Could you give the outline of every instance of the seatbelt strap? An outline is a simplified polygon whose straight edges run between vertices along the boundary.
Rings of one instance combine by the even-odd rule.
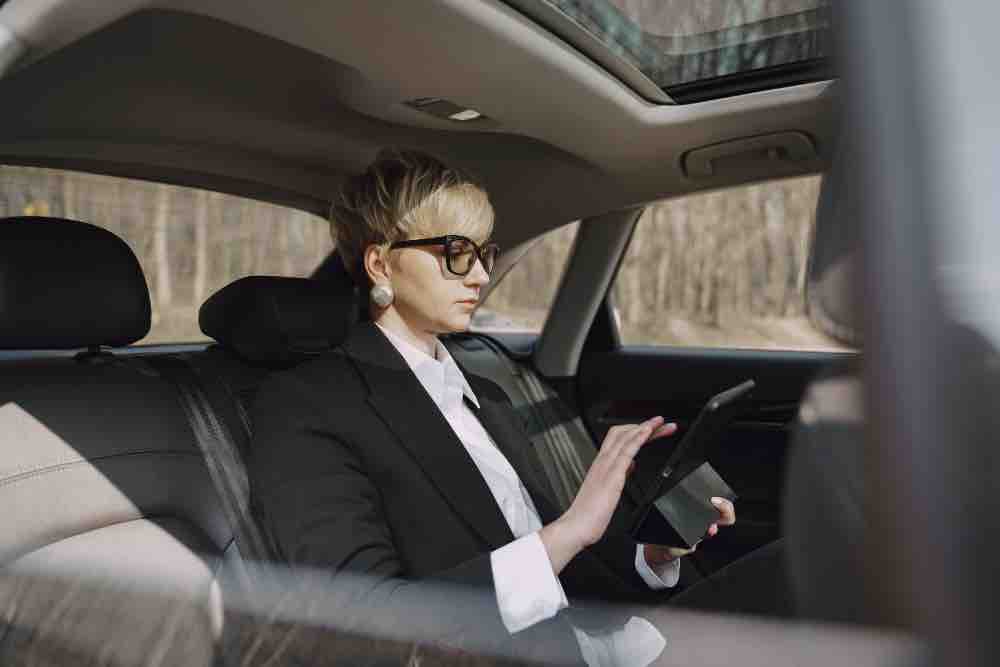
[[[442,339],[450,353],[469,370],[491,380],[505,392],[516,410],[525,420],[525,428],[561,510],[567,509],[575,496],[596,454],[596,448],[589,433],[578,416],[569,412],[561,398],[547,386],[531,368],[510,358],[501,345],[485,335],[463,334]]]
[[[216,489],[222,501],[223,509],[234,533],[238,549],[244,559],[258,562],[274,560],[276,554],[251,515],[249,482],[243,460],[228,428],[213,408],[204,389],[202,379],[193,363],[184,355],[169,357],[152,357],[147,360],[163,377],[175,385],[183,408]]]

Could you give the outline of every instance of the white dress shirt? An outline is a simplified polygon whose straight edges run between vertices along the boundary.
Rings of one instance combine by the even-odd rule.
[[[516,472],[462,398],[466,397],[478,408],[479,402],[461,371],[443,344],[437,340],[434,358],[383,326],[377,325],[405,360],[466,449],[486,483],[516,539],[491,553],[491,564],[500,616],[508,631],[514,633],[554,616],[569,603],[538,534],[542,526],[537,509]],[[585,660],[590,667],[612,665],[644,667],[657,657],[665,645],[665,640],[656,628],[644,619],[632,616],[623,628],[604,634],[589,634],[575,627],[574,632]],[[637,573],[653,590],[675,586],[679,576],[679,558],[655,571],[646,563],[641,545],[637,545],[635,563]]]

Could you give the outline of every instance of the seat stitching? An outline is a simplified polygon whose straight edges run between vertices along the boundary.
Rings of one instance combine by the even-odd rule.
[[[119,458],[139,456],[184,457],[202,458],[199,452],[189,452],[154,450],[147,451],[123,453],[73,461],[47,466],[28,471],[18,472],[13,475],[0,480],[0,487],[14,484],[31,478],[77,466]]]
[[[8,562],[8,565],[38,551],[52,547],[87,534],[119,526],[140,522],[145,522],[157,525],[159,520],[170,519],[190,525],[194,525],[190,519],[181,515],[169,513],[159,513],[155,514],[145,514],[134,518],[111,522],[70,534],[16,556]],[[205,533],[199,526],[195,525],[213,547],[218,548],[212,538]],[[207,556],[212,554],[205,554],[188,547],[191,552],[199,556]]]

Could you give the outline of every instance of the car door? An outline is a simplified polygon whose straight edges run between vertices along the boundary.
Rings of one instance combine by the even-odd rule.
[[[677,436],[649,444],[640,452],[630,491],[636,497],[647,491],[663,463],[708,398],[749,378],[757,386],[708,456],[711,463],[737,494],[738,523],[704,544],[690,560],[705,574],[780,536],[782,485],[785,458],[803,390],[808,382],[827,367],[848,361],[854,352],[817,329],[806,314],[805,273],[820,177],[808,177],[746,186],[655,204],[647,209],[637,225],[612,287],[589,332],[575,380],[576,404],[597,443],[614,424],[633,423],[658,414],[679,425]]]

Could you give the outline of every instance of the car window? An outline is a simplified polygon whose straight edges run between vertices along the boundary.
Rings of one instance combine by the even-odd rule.
[[[814,328],[806,312],[806,269],[820,183],[818,175],[757,184],[668,200],[647,207],[639,222],[612,287],[611,296],[622,344],[630,345],[817,350],[843,349],[843,345]]]
[[[214,292],[234,280],[249,275],[307,276],[333,248],[328,226],[322,218],[306,212],[216,192],[129,179],[52,169],[0,165],[0,216],[53,216],[85,221],[105,228],[122,238],[135,253],[146,276],[152,300],[152,325],[150,333],[138,344],[205,341],[197,323],[198,307]]]
[[[801,69],[826,57],[829,51],[829,0],[783,0],[768,2],[756,0],[656,0],[535,0],[553,7],[601,42],[617,57],[629,63],[670,94],[682,93],[686,86],[772,70]],[[819,78],[806,75],[801,79]]]
[[[475,313],[470,324],[470,330],[486,332],[541,333],[551,307],[580,223],[574,222],[551,231],[541,236],[517,262],[492,290]]]

